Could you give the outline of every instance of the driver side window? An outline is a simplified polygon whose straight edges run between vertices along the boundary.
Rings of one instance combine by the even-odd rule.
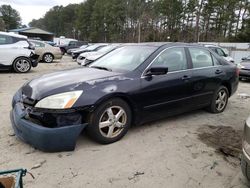
[[[168,72],[183,70],[187,69],[187,61],[185,51],[185,49],[180,47],[176,48],[173,48],[167,49],[160,54],[153,62],[151,67],[166,67],[168,68]]]

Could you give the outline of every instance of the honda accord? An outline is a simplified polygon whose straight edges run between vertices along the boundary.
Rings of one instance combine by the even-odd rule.
[[[103,144],[109,144],[117,141],[125,135],[132,124],[139,124],[176,114],[197,109],[204,108],[213,113],[222,113],[226,107],[229,97],[234,94],[238,87],[239,71],[235,64],[229,63],[207,48],[198,45],[177,43],[159,44],[151,43],[147,44],[129,44],[115,50],[94,62],[88,67],[69,70],[43,75],[24,84],[17,92],[13,98],[11,115],[12,125],[17,136],[38,149],[51,152],[73,150],[78,136],[85,129],[88,135],[96,141]]]

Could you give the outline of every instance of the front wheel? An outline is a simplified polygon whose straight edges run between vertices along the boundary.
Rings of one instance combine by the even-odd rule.
[[[115,142],[121,139],[127,132],[130,126],[131,122],[131,112],[130,108],[126,102],[118,98],[116,98],[108,101],[102,104],[90,115],[89,120],[89,126],[87,127],[87,131],[88,135],[96,141],[102,144],[107,144]]]
[[[214,94],[211,105],[209,106],[208,110],[213,113],[220,113],[224,111],[226,107],[228,102],[229,94],[228,89],[224,86],[220,86]]]
[[[16,59],[15,59],[13,63],[13,68],[15,72],[20,73],[25,73],[30,71],[32,64],[31,66],[31,62],[28,58],[24,57],[20,57]]]

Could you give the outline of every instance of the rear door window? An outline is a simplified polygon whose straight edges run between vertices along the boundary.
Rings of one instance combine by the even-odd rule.
[[[191,57],[193,65],[193,68],[197,68],[210,67],[214,65],[213,62],[211,55],[211,53],[207,50],[199,48],[189,48],[189,50]]]

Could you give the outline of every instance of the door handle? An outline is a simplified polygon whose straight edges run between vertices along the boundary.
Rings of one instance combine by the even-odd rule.
[[[215,71],[215,74],[220,74],[224,71],[218,69]]]
[[[183,81],[191,79],[191,76],[185,75],[182,77],[182,80],[185,80]]]

